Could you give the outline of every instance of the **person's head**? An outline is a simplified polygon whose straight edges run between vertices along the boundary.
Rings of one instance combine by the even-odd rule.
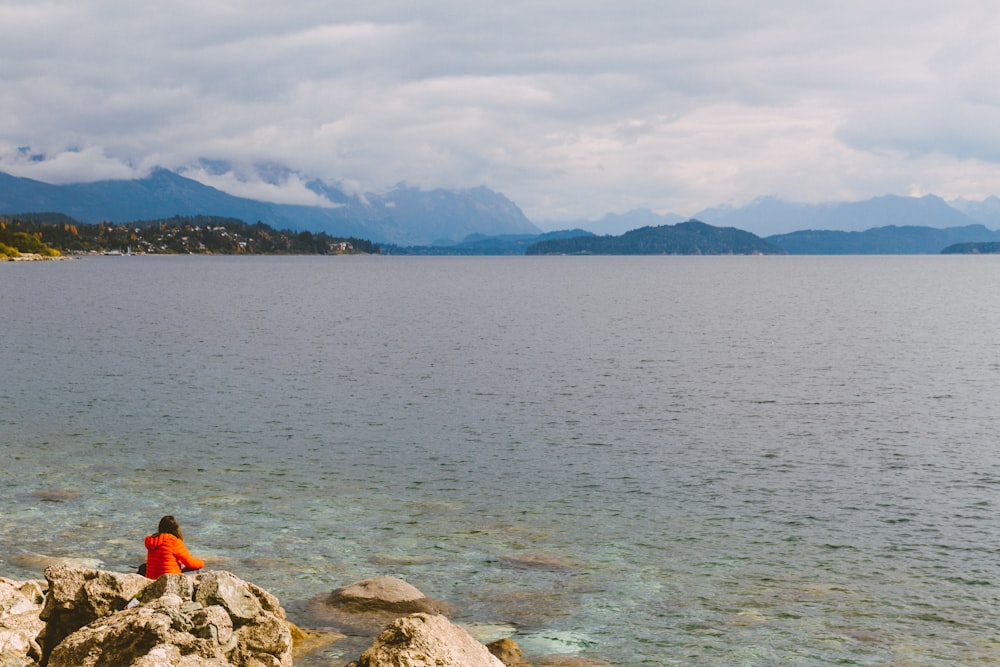
[[[166,515],[161,518],[158,525],[157,534],[163,534],[165,533],[173,535],[183,541],[183,535],[178,522],[172,515]]]

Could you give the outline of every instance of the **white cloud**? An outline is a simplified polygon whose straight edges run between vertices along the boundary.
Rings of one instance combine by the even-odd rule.
[[[1000,11],[988,0],[805,3],[795,0],[682,2],[678,0],[512,0],[507,3],[380,0],[353,4],[308,0],[273,6],[241,0],[123,3],[118,0],[6,0],[0,4],[0,87],[1,170],[55,182],[129,176],[158,165],[181,170],[230,193],[305,203],[316,196],[296,177],[281,185],[234,174],[223,176],[198,171],[202,158],[242,165],[281,163],[304,177],[351,183],[356,191],[381,191],[399,180],[425,187],[488,186],[506,193],[534,219],[591,217],[642,206],[685,214],[722,203],[740,203],[766,194],[813,202],[920,190],[975,199],[1000,192],[996,166],[1000,163]],[[26,145],[50,160],[32,162],[12,149]]]
[[[63,184],[84,181],[109,180],[138,178],[144,174],[119,160],[108,157],[100,147],[91,147],[76,151],[66,150],[54,155],[42,155],[32,152],[29,147],[14,147],[8,146],[0,152],[0,170],[17,176],[55,184]],[[87,178],[81,178],[81,174],[86,174]]]
[[[203,167],[181,170],[184,176],[236,196],[263,201],[285,204],[291,204],[329,208],[335,208],[337,205],[307,187],[307,183],[298,174],[288,174],[277,183],[265,181],[256,174],[249,174],[230,171],[220,174],[213,173]]]

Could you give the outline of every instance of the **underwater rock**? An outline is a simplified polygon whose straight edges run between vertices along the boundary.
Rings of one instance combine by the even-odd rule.
[[[507,667],[531,667],[530,663],[524,660],[524,656],[520,648],[515,641],[509,638],[505,638],[487,644],[487,648],[491,654],[498,658]]]
[[[538,660],[537,667],[614,667],[616,666],[602,660],[578,656],[553,655],[545,657]]]
[[[287,622],[291,634],[293,645],[293,661],[322,649],[346,638],[344,634],[329,630],[321,630],[300,628],[291,621]]]
[[[452,608],[447,603],[429,598],[415,587],[400,579],[387,576],[382,576],[350,584],[335,591],[324,598],[315,600],[311,610],[314,615],[345,631],[355,629],[368,634],[375,634],[394,619],[408,614],[421,613],[444,615],[451,614]]]
[[[7,562],[26,570],[41,571],[50,566],[61,566],[86,569],[94,569],[102,566],[102,560],[94,558],[83,558],[63,557],[34,553],[22,553],[7,557]]]
[[[348,585],[331,593],[327,603],[343,607],[352,606],[360,610],[370,610],[374,609],[398,611],[402,613],[413,613],[425,611],[427,597],[415,587],[400,579],[387,576],[381,576]]]

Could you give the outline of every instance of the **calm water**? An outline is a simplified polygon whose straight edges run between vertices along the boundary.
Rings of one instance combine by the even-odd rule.
[[[143,558],[141,541],[164,512],[179,516],[193,552],[276,593],[290,609],[312,596],[373,575],[393,574],[458,607],[456,618],[486,642],[510,633],[530,657],[559,653],[621,665],[983,665],[1000,663],[1000,442],[1000,307],[1000,257],[561,258],[98,258],[58,263],[0,264],[0,430],[2,503],[0,575],[38,578],[40,556],[98,559],[103,568],[127,571]],[[357,657],[335,646],[320,665]]]

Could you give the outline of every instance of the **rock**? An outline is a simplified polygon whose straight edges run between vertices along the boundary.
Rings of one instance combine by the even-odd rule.
[[[189,667],[216,667],[229,664],[247,667],[292,667],[292,637],[283,609],[274,596],[226,571],[203,572],[196,575],[164,575],[154,582],[138,575],[65,568],[48,568],[45,573],[51,590],[41,617],[48,622],[44,635],[42,664],[51,667],[158,667],[162,665]],[[138,597],[138,605],[125,609],[131,598]]]
[[[33,660],[24,656],[0,650],[0,667],[36,667],[37,663]]]
[[[41,649],[37,641],[38,636],[44,628],[44,623],[39,617],[44,601],[45,582],[40,580],[28,581],[16,581],[0,577],[0,667],[18,667],[35,664],[41,657]]]
[[[36,553],[22,553],[10,556],[6,560],[10,563],[26,570],[41,571],[50,566],[64,566],[74,568],[99,568],[102,564],[102,560],[95,558],[81,558],[59,557]]]
[[[387,610],[398,611],[405,614],[425,611],[427,598],[421,591],[404,581],[393,577],[381,576],[348,585],[336,591],[330,595],[328,602],[342,607],[353,606],[361,610]]]
[[[227,609],[231,616],[242,621],[248,621],[257,617],[263,612],[262,604],[247,584],[229,572],[210,572],[202,579],[199,575],[199,584],[193,600],[207,606],[219,605]],[[275,605],[271,604],[272,610]]]
[[[30,494],[34,499],[44,502],[67,502],[77,499],[80,495],[79,491],[68,489],[63,489],[58,488],[54,489],[46,489],[35,491]]]
[[[346,638],[343,634],[332,631],[300,628],[293,623],[287,622],[291,634],[293,646],[293,661],[322,649]]]
[[[346,667],[398,667],[402,665],[409,667],[459,666],[466,667],[503,667],[503,663],[464,630],[441,615],[420,613],[395,619],[378,637],[373,644],[355,661]]]
[[[537,663],[537,667],[615,667],[610,663],[601,660],[579,656],[557,655],[559,654],[540,658]]]
[[[62,565],[47,567],[44,572],[48,585],[48,594],[39,618],[47,624],[39,639],[42,650],[42,662],[44,663],[52,649],[70,634],[98,619],[124,609],[127,603],[151,583],[149,579],[137,574],[126,574],[90,569],[80,569]]]
[[[404,581],[393,577],[383,576],[354,583],[337,590],[313,605],[312,613],[323,620],[345,631],[354,629],[370,635],[376,634],[394,619],[408,614],[419,613],[446,615],[452,612],[451,606],[444,602],[429,598],[416,588]]]
[[[508,667],[532,667],[524,658],[522,651],[515,641],[509,638],[505,638],[487,644],[487,648],[491,654],[498,658],[502,663]]]
[[[504,556],[500,558],[500,562],[507,566],[525,569],[535,569],[545,571],[554,571],[554,572],[578,569],[579,565],[570,560],[554,555],[540,553],[517,556]]]
[[[142,597],[148,600],[158,599],[167,595],[175,595],[179,597],[183,600],[189,600],[194,598],[194,577],[186,576],[181,577],[175,576],[161,577],[151,583],[146,579],[147,585],[142,592]]]
[[[190,634],[195,624],[180,611],[181,599],[170,595],[155,601],[99,619],[71,634],[54,648],[48,659],[48,667],[93,667],[100,665],[133,666],[159,664],[221,667],[230,664],[218,643]]]

